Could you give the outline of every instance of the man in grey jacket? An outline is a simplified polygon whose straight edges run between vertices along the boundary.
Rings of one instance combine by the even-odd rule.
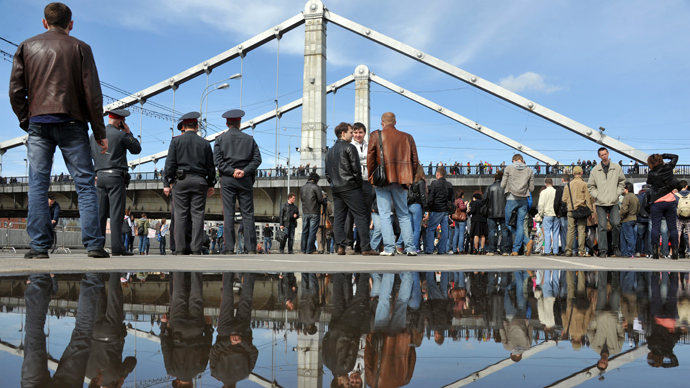
[[[527,198],[534,189],[534,181],[533,170],[526,165],[523,158],[520,154],[515,154],[512,159],[513,164],[506,167],[503,177],[501,181],[501,186],[504,190],[506,196],[505,219],[507,225],[509,223],[513,210],[517,208],[517,222],[516,226],[509,226],[511,232],[515,238],[512,249],[511,256],[518,256],[518,252],[524,243],[525,245],[525,255],[529,257],[533,242],[529,237],[524,234],[524,220],[529,209]]]
[[[303,222],[302,227],[301,252],[305,254],[310,254],[315,253],[315,242],[317,230],[319,226],[319,220],[321,212],[321,208],[324,201],[322,190],[318,185],[320,178],[318,174],[313,172],[309,176],[308,181],[300,190],[300,195],[302,203]]]
[[[620,227],[619,196],[623,193],[625,182],[625,177],[623,173],[622,168],[619,164],[610,162],[609,153],[605,146],[598,149],[598,154],[601,159],[601,163],[594,167],[591,171],[587,186],[591,196],[595,199],[596,211],[598,222],[598,236],[599,256],[603,258],[607,256],[608,249],[607,230],[607,222],[610,222],[611,226],[613,255],[617,256],[621,255],[619,247]]]

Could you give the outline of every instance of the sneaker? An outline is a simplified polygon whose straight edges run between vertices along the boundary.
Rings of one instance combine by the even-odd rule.
[[[607,256],[607,254],[602,252],[602,253],[599,254],[599,258],[606,258]]]
[[[585,252],[582,252],[578,254],[580,258],[581,257],[590,257],[590,254],[589,254]]]
[[[511,252],[510,256],[518,256],[518,252]]]
[[[355,253],[354,249],[351,247],[346,247],[345,250],[345,255],[354,255]]]
[[[405,254],[408,256],[417,256],[417,252],[415,251],[409,251]]]
[[[565,255],[565,257],[573,257],[573,253],[571,252],[566,252]]]
[[[635,255],[635,257],[640,258],[641,256],[641,255],[638,251]]]
[[[100,248],[100,249],[88,251],[88,257],[95,258],[109,258],[110,254],[102,248]]]
[[[112,256],[133,256],[134,254],[127,251],[123,251],[125,252],[112,252]]]
[[[24,255],[24,259],[49,259],[49,255],[47,251],[45,252],[40,252],[32,249]]]
[[[501,254],[503,255],[501,256],[510,256],[510,254],[506,252]]]
[[[394,256],[395,254],[395,252],[388,252],[384,251],[379,253],[380,256]]]
[[[404,252],[403,248],[401,247],[396,247],[396,253],[401,254],[405,253]]]
[[[379,252],[369,249],[371,250],[363,251],[361,254],[365,256],[374,256],[379,255]]]
[[[486,252],[486,256],[492,256],[496,255],[492,252],[488,252],[487,254]]]

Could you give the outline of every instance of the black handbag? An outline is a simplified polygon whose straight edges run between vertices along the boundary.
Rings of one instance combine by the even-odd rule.
[[[381,130],[378,131],[379,143],[379,147],[381,163],[377,167],[373,172],[372,176],[373,180],[372,184],[378,187],[382,187],[388,184],[385,169],[385,165],[383,149]]]
[[[591,211],[589,207],[585,206],[579,206],[576,208],[574,208],[574,202],[572,196],[572,192],[569,185],[571,183],[567,184],[571,201],[571,207],[573,208],[572,213],[572,217],[575,219],[585,219],[591,216]]]
[[[510,218],[508,224],[508,226],[513,227],[517,227],[518,215],[518,211],[519,207],[517,207],[512,210]]]

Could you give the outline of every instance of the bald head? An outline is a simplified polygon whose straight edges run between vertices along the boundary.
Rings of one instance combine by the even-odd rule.
[[[390,112],[387,112],[382,115],[381,120],[383,125],[395,125],[396,123],[396,118],[394,113]]]

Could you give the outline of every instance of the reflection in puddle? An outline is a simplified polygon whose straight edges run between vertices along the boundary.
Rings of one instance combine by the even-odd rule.
[[[567,387],[604,380],[613,385],[661,384],[682,387],[688,371],[687,327],[690,316],[690,294],[686,272],[542,271],[486,272],[408,272],[399,274],[217,273],[58,274],[0,278],[0,359],[4,386],[107,386],[111,387],[178,386],[352,387],[443,387],[515,385]]]

